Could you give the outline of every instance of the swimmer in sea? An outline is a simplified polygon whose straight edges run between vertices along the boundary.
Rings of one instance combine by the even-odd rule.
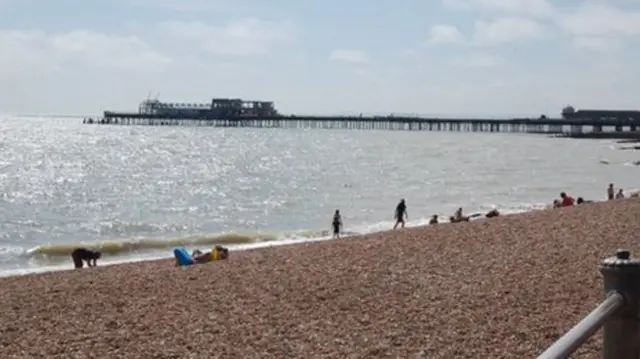
[[[71,254],[75,269],[83,268],[83,261],[87,262],[88,267],[93,267],[97,266],[97,261],[101,256],[101,252],[96,251],[92,251],[88,249],[84,248],[76,248]]]
[[[434,225],[439,223],[438,219],[438,215],[436,214],[435,214],[430,218],[429,225]]]
[[[395,211],[395,217],[396,221],[394,226],[393,229],[395,230],[400,224],[403,229],[405,226],[405,219],[408,220],[408,215],[405,201],[406,200],[402,199],[401,200],[398,204]]]
[[[332,222],[333,234],[333,238],[335,238],[339,239],[340,237],[340,232],[343,226],[341,216],[339,210],[336,210],[334,214]]]

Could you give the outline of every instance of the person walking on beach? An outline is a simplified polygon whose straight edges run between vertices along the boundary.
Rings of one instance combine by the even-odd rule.
[[[343,225],[341,217],[339,210],[336,210],[334,214],[332,222],[333,232],[333,238],[335,239],[339,239],[340,237],[340,232],[342,228]]]
[[[408,215],[405,201],[406,200],[402,199],[401,200],[397,206],[395,212],[395,217],[396,221],[394,226],[393,229],[395,230],[400,224],[403,229],[405,226],[405,219],[408,220]]]
[[[610,183],[608,188],[607,191],[607,196],[608,200],[612,200],[614,199],[614,195],[615,191],[614,188],[614,184],[612,183]]]

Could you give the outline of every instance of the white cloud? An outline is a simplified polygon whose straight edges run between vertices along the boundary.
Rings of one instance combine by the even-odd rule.
[[[364,63],[370,61],[370,57],[367,52],[362,50],[352,49],[334,49],[329,56],[329,60],[333,61],[337,61],[355,63]]]
[[[460,57],[454,58],[452,63],[457,66],[470,67],[496,67],[504,65],[507,63],[505,59],[499,56],[487,54],[474,54],[467,57]]]
[[[365,80],[369,83],[373,85],[384,85],[386,82],[385,78],[384,78],[379,74],[361,68],[357,68],[356,70],[355,68],[355,74],[359,77]]]
[[[214,12],[227,11],[233,9],[237,9],[239,4],[237,2],[233,2],[216,0],[124,0],[127,4],[135,7],[154,8],[163,9],[181,12]]]
[[[451,25],[439,24],[440,25],[435,25],[431,28],[429,33],[428,40],[431,43],[437,44],[456,43],[460,43],[464,41],[464,35],[460,32],[456,26]]]
[[[618,51],[622,49],[623,45],[620,40],[600,37],[595,37],[579,36],[574,39],[573,44],[576,48],[580,49],[593,51],[606,53],[610,53]]]
[[[628,34],[640,34],[640,12],[636,10],[624,10],[615,6],[623,5],[624,1],[595,0],[583,1],[576,6],[565,6],[564,1],[557,1],[556,6],[547,0],[442,0],[443,5],[448,8],[456,10],[469,10],[485,12],[500,16],[508,15],[510,16],[541,17],[550,19],[562,26],[570,32],[583,35],[601,35],[605,33]],[[626,3],[632,5],[638,4],[635,0],[631,0]]]
[[[481,45],[497,45],[521,40],[538,39],[544,36],[546,32],[546,27],[531,19],[515,17],[506,17],[497,19],[491,22],[478,21],[475,25],[475,31],[472,40],[474,44]]]
[[[189,41],[207,52],[218,55],[239,55],[237,56],[264,54],[269,52],[272,47],[294,40],[294,29],[292,24],[260,20],[256,18],[248,18],[228,23],[223,26],[217,27],[197,21],[186,22],[182,21],[174,21],[165,23],[162,27],[169,36],[178,41]]]
[[[460,112],[460,101],[465,102],[465,112],[492,114],[518,113],[522,114],[557,113],[566,102],[579,106],[633,107],[638,96],[635,87],[640,75],[633,56],[616,50],[634,51],[630,46],[637,22],[631,11],[603,11],[600,19],[588,20],[598,13],[580,8],[557,8],[555,16],[532,2],[486,0],[466,1],[461,5],[478,12],[457,14],[459,22],[471,17],[471,23],[436,23],[429,33],[413,34],[396,42],[385,42],[374,48],[357,46],[370,40],[359,31],[348,34],[351,43],[331,52],[336,33],[348,32],[355,26],[367,27],[366,23],[333,28],[326,33],[314,22],[296,23],[243,18],[244,13],[224,14],[229,23],[211,23],[211,11],[219,11],[222,1],[168,1],[135,0],[145,2],[163,22],[150,22],[148,17],[139,17],[135,26],[114,26],[111,34],[96,30],[50,31],[0,31],[0,112],[69,112],[95,114],[103,110],[136,110],[138,103],[150,92],[159,92],[161,101],[205,102],[216,96],[272,100],[283,113],[355,112],[432,112],[442,114]],[[423,46],[426,34],[433,43],[459,42],[465,45],[439,51]],[[524,39],[547,39],[552,50],[539,55]],[[480,45],[519,44],[518,61],[511,59],[511,49],[480,47]],[[305,25],[309,38],[301,39],[296,24]],[[347,61],[350,66],[336,66],[328,61],[327,56],[334,61]],[[376,27],[363,32],[379,39]],[[254,9],[252,15],[265,16],[263,12]],[[486,20],[473,27],[475,19]],[[49,23],[46,28],[55,29],[56,23]],[[584,54],[576,49],[598,52]],[[94,29],[105,25],[96,22]]]
[[[499,12],[517,15],[534,16],[544,17],[551,16],[555,13],[554,7],[546,0],[442,0],[443,6],[453,9],[477,10],[482,11]]]
[[[561,17],[558,21],[561,27],[573,34],[583,36],[625,36],[640,35],[640,12],[635,11],[626,11],[602,4],[587,4]]]
[[[58,70],[64,67],[83,67],[126,70],[151,70],[168,65],[172,62],[171,58],[153,50],[150,46],[139,38],[134,36],[116,36],[83,30],[75,30],[67,32],[49,34],[38,30],[31,31],[8,31],[0,32],[0,74],[14,74],[22,71],[43,73]]]

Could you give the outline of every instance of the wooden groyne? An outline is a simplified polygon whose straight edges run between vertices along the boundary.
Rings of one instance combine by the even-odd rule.
[[[413,116],[314,116],[282,115],[277,112],[272,102],[248,101],[237,99],[213,99],[210,104],[177,104],[163,103],[156,100],[147,100],[141,104],[138,112],[123,112],[105,111],[103,117],[95,119],[87,118],[82,121],[88,124],[151,126],[201,126],[243,128],[331,129],[372,130],[440,131],[461,132],[511,132],[561,135],[566,137],[603,138],[615,133],[614,138],[636,137],[640,132],[640,111],[614,111],[588,110],[576,111],[564,109],[561,118],[548,118],[544,116],[533,118],[490,119],[486,118],[432,118]]]

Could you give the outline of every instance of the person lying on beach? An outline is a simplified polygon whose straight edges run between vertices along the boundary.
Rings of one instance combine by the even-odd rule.
[[[192,253],[192,257],[195,263],[206,263],[218,259],[228,259],[228,249],[224,247],[220,246],[216,246],[212,252],[203,252],[196,248]],[[218,258],[216,258],[216,252],[218,253]]]
[[[393,228],[395,230],[400,224],[403,229],[405,226],[405,219],[408,220],[408,214],[405,201],[406,200],[402,199],[401,200],[397,206],[395,212],[395,218],[396,222]]]
[[[594,203],[594,201],[592,200],[585,200],[581,197],[578,197],[576,201],[576,204],[581,205],[579,204]]]
[[[101,256],[101,252],[96,251],[92,251],[88,249],[84,248],[76,248],[71,254],[75,269],[83,268],[83,261],[87,262],[88,267],[93,267],[97,266],[97,261]]]
[[[486,219],[487,218],[491,218],[496,217],[501,215],[497,209],[493,209],[491,210],[485,214]]]
[[[435,214],[433,215],[432,216],[429,221],[429,225],[432,225],[440,223],[438,221],[438,216],[439,215]]]
[[[564,192],[562,192],[560,193],[561,201],[561,205],[562,207],[573,206],[574,204],[574,198],[568,195]]]

